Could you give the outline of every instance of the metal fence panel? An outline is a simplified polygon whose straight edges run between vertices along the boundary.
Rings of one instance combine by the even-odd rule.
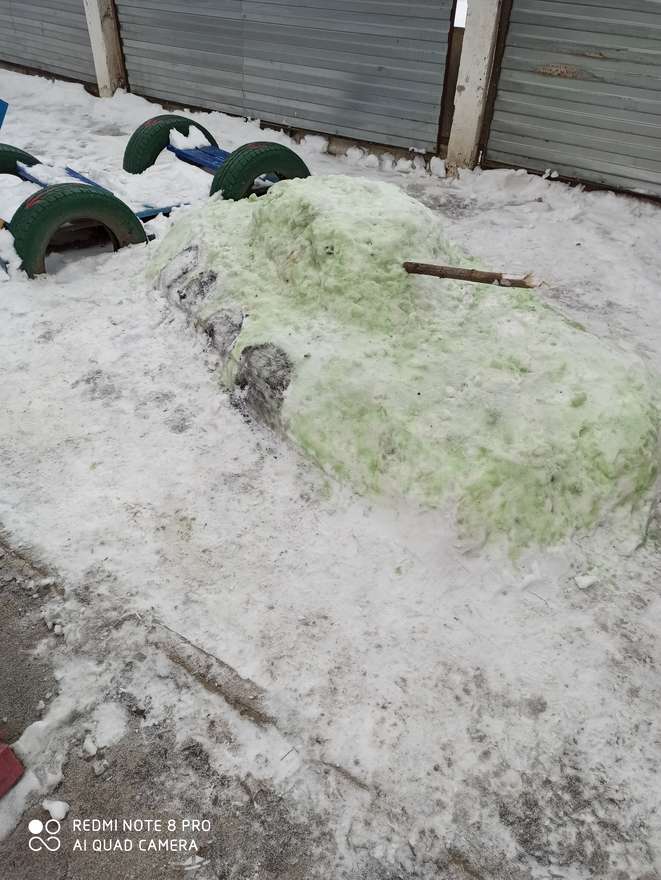
[[[0,61],[37,69],[89,83],[96,83],[92,53],[83,4],[83,0],[0,0]]]
[[[224,0],[116,0],[129,82],[133,91],[152,97],[216,109],[275,123],[397,146],[434,150],[437,143],[452,4],[450,0]]]
[[[560,175],[661,196],[661,0],[628,0],[623,4],[613,0],[513,0],[484,164],[512,164],[539,171],[552,167]]]

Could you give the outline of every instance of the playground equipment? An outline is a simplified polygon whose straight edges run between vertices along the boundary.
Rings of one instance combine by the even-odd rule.
[[[27,198],[16,211],[10,222],[0,221],[13,235],[15,248],[28,275],[32,277],[46,272],[45,260],[48,252],[68,246],[81,246],[101,237],[109,240],[115,250],[130,244],[146,243],[150,237],[143,226],[159,214],[168,215],[176,205],[156,206],[148,205],[136,212],[106,188],[67,165],[64,171],[73,181],[51,185],[39,178],[40,160],[19,148],[0,143],[0,174],[14,175],[39,186],[40,190]],[[261,195],[280,180],[310,176],[309,171],[302,159],[286,146],[271,142],[258,142],[246,144],[231,152],[221,149],[211,133],[197,122],[182,116],[166,114],[152,118],[137,128],[126,146],[123,163],[124,171],[138,175],[153,165],[163,150],[169,150],[180,160],[200,168],[212,176],[210,195],[221,192],[225,199],[237,200],[253,194]],[[199,130],[207,141],[206,145],[181,149],[171,143],[172,130],[189,137],[191,128]],[[8,108],[8,103],[0,100],[0,128]]]

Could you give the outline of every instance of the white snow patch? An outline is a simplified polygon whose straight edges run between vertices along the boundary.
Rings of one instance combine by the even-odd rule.
[[[401,173],[409,173],[416,168],[413,160],[405,158],[401,158],[397,160],[395,166],[396,170]]]
[[[440,178],[446,178],[446,168],[445,161],[438,157],[434,156],[430,162],[430,170],[433,175]]]
[[[582,574],[574,577],[577,587],[582,590],[586,590],[595,585],[599,582],[599,577],[594,574]]]
[[[17,163],[19,167],[23,169],[42,183],[49,186],[65,183],[81,183],[83,182],[71,177],[63,166],[49,165],[39,163],[31,166],[27,166],[22,163]],[[37,184],[33,184],[29,181],[24,181],[37,189],[39,188]]]
[[[194,126],[190,126],[188,136],[173,128],[170,132],[170,144],[175,147],[182,150],[197,148],[210,145],[208,139],[204,133],[198,128]]]
[[[95,741],[98,748],[105,748],[114,745],[124,736],[128,728],[127,712],[121,704],[114,702],[106,702],[96,707],[93,717],[96,724]]]
[[[91,735],[87,735],[84,740],[82,746],[83,753],[91,757],[97,754],[97,746],[94,739]]]
[[[60,821],[64,820],[70,809],[70,805],[64,801],[48,799],[44,799],[42,802],[42,807],[50,814],[51,818]]]
[[[363,149],[355,146],[352,146],[347,149],[345,156],[347,162],[351,164],[357,165],[362,164],[365,153]]]
[[[8,229],[4,228],[0,228],[0,283],[7,282],[16,277],[19,273],[20,260],[18,258],[14,249],[12,236]],[[10,219],[14,210],[23,199],[22,199],[14,206],[10,205],[11,213],[2,219]],[[0,216],[2,216],[2,210],[0,207]]]
[[[307,134],[302,140],[300,146],[306,152],[324,154],[328,153],[328,138],[322,135]]]

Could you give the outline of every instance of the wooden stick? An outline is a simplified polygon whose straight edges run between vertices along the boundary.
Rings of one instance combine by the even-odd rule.
[[[489,284],[496,284],[503,287],[534,288],[538,286],[531,272],[521,278],[513,278],[504,273],[483,271],[479,270],[406,261],[402,264],[407,273],[455,279],[470,282]]]

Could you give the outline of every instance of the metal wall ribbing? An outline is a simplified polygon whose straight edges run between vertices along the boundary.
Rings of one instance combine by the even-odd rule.
[[[222,110],[271,122],[398,146],[436,149],[451,13],[451,0],[260,0],[116,0],[129,82],[133,91],[157,98]]]
[[[517,165],[534,170],[556,169],[561,175],[616,187],[661,195],[661,0],[629,0],[619,3],[614,0],[513,0],[484,163]]]
[[[89,35],[84,11],[83,0],[0,0],[0,61],[37,69],[89,83],[96,82]]]

